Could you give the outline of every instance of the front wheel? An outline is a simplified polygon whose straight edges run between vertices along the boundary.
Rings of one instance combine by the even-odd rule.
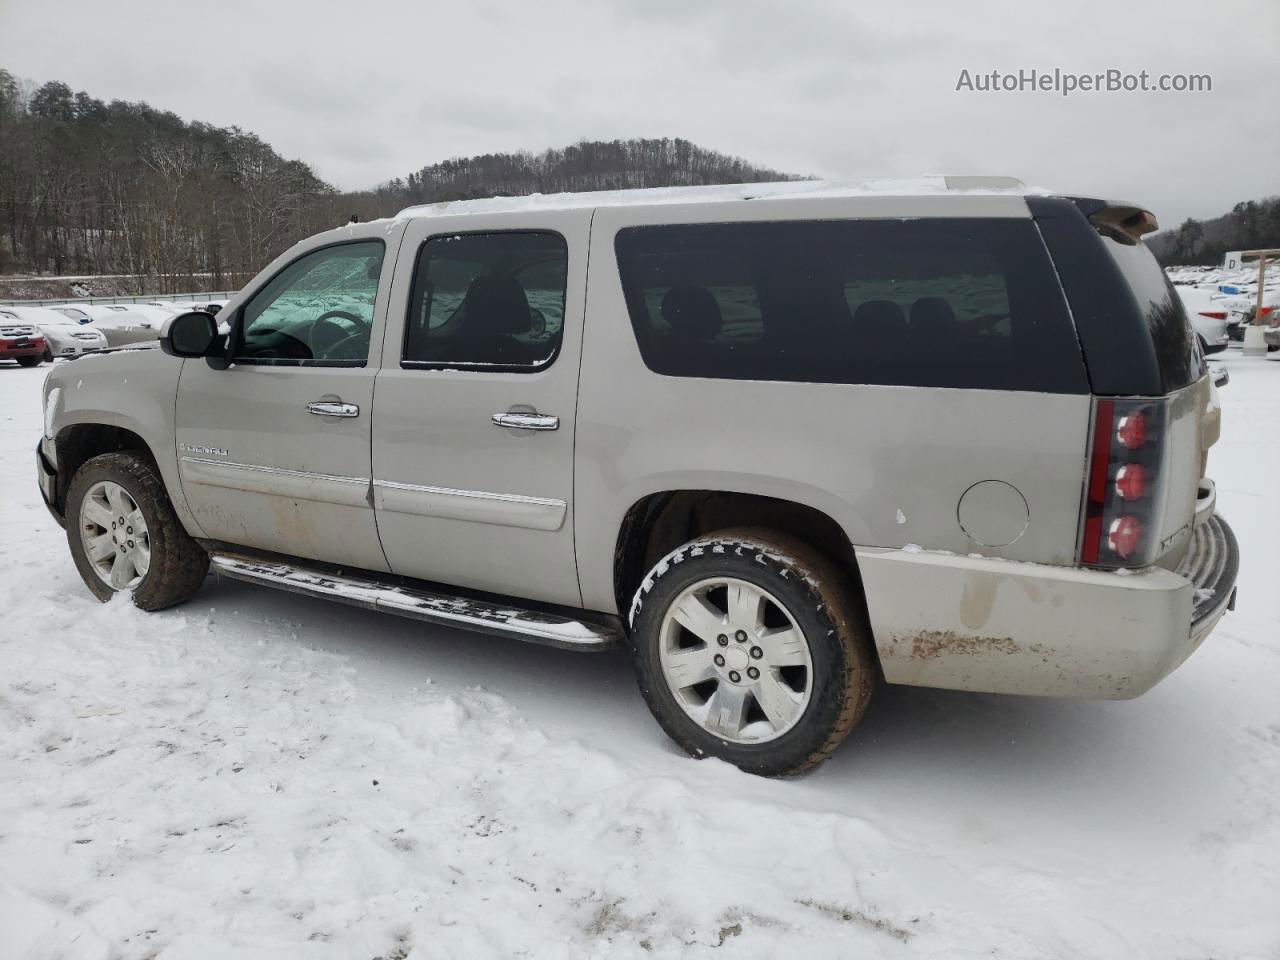
[[[135,605],[145,610],[157,610],[182,602],[196,591],[205,578],[209,562],[207,553],[191,539],[179,522],[156,470],[146,458],[131,452],[101,454],[84,463],[74,475],[66,499],[66,529],[73,560],[90,591],[104,603],[120,591],[131,591]]]
[[[877,674],[870,636],[860,611],[852,604],[849,582],[824,556],[796,539],[769,531],[729,530],[687,543],[657,563],[637,592],[631,610],[633,654],[640,688],[653,714],[668,735],[693,756],[716,756],[751,773],[772,776],[798,772],[827,759],[865,712]]]

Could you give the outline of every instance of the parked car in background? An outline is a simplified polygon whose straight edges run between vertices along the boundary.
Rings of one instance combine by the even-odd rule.
[[[50,308],[87,324],[127,309],[124,305],[85,304],[68,303],[53,306]]]
[[[1207,355],[1216,353],[1226,349],[1230,342],[1228,331],[1229,310],[1223,296],[1214,289],[1197,286],[1175,285],[1175,289],[1180,297],[1199,339],[1203,352]]]
[[[0,359],[16,361],[20,366],[28,367],[37,366],[44,358],[45,340],[33,324],[23,322],[17,315],[6,308],[0,308]]]
[[[69,357],[105,349],[108,345],[107,340],[101,331],[80,323],[77,319],[46,307],[4,307],[4,311],[11,314],[20,322],[34,325],[45,339],[43,358],[48,361],[61,357]]]
[[[145,345],[157,344],[161,329],[170,316],[158,308],[138,305],[135,310],[111,311],[94,322],[93,326],[104,334],[110,347]]]
[[[1184,309],[1143,240],[1156,218],[1129,204],[1031,194],[1015,181],[960,177],[863,190],[797,182],[453,202],[408,209],[393,221],[350,225],[293,245],[214,317],[191,310],[168,323],[160,351],[125,351],[51,371],[46,381],[37,480],[88,590],[104,601],[125,590],[140,609],[161,609],[191,597],[208,572],[405,616],[586,652],[620,644],[631,654],[642,694],[662,728],[691,755],[717,757],[759,774],[788,774],[822,761],[856,725],[877,682],[1082,699],[1140,696],[1191,655],[1234,602],[1239,552],[1204,469],[1221,424],[1210,374]]]
[[[82,325],[86,325],[93,322],[94,316],[89,310],[83,307],[66,304],[67,305],[52,305],[48,308],[62,314],[67,317],[75,320]]]

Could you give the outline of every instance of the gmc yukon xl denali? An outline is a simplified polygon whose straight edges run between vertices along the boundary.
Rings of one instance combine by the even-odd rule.
[[[221,575],[437,623],[584,651],[625,644],[655,718],[681,747],[768,776],[798,771],[827,757],[861,717],[876,682],[1047,696],[1130,699],[1146,691],[1193,652],[1232,603],[1239,555],[1204,468],[1218,429],[1217,395],[1182,305],[1142,240],[1156,220],[1133,204],[1035,194],[1003,178],[940,178],[849,187],[810,182],[465,201],[407,209],[393,219],[341,227],[299,243],[271,264],[218,315],[188,313],[168,321],[159,350],[124,350],[81,358],[52,370],[45,387],[45,431],[37,452],[39,483],[87,587],[103,601],[123,590],[148,611],[185,601],[212,570]]]

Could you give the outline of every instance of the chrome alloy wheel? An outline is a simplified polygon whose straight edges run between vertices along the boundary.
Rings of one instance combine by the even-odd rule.
[[[123,590],[137,586],[146,574],[150,564],[150,542],[145,520],[138,504],[122,486],[112,481],[99,481],[90,488],[82,500],[79,515],[79,530],[85,554],[98,577],[112,589]]]
[[[794,727],[811,701],[813,674],[809,645],[795,620],[777,598],[756,585],[737,578],[717,577],[697,582],[684,590],[666,610],[659,635],[659,660],[668,688],[685,713],[713,735],[734,743],[755,744],[774,740]]]

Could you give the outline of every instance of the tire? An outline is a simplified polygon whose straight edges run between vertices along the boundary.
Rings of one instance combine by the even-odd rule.
[[[640,690],[655,718],[669,737],[694,757],[715,756],[753,774],[777,777],[811,768],[830,756],[862,717],[879,674],[869,630],[849,578],[813,548],[791,536],[764,530],[734,529],[707,535],[677,548],[656,564],[635,594],[630,612],[632,654]],[[752,588],[765,593],[764,615],[730,617],[730,589],[749,599]],[[702,622],[699,634],[671,625],[692,597],[698,611],[710,611],[714,619]],[[797,715],[787,721],[783,710],[768,714],[763,705],[782,687],[794,706],[796,690],[804,686]],[[677,666],[685,682],[715,671],[715,677],[676,690],[668,679],[671,663],[687,654],[693,667]],[[775,646],[783,630],[800,633],[809,662],[798,668],[798,645]],[[712,723],[693,714],[714,715],[723,685],[728,705]],[[763,664],[754,682],[730,668]],[[724,663],[708,666],[701,644],[712,654],[719,649]],[[745,713],[737,708],[742,686],[747,688]],[[721,623],[727,632],[701,640],[701,635],[713,633]],[[740,609],[762,609],[749,602]],[[724,594],[716,584],[725,579]]]
[[[15,358],[17,362],[21,367],[30,368],[37,366],[45,359],[41,356],[24,356],[22,357]]]
[[[46,347],[42,356],[42,361],[52,364],[54,361],[54,357],[52,354],[50,349],[46,345]]]
[[[106,602],[123,589],[131,590],[134,604],[144,610],[155,611],[183,602],[196,592],[208,572],[209,555],[186,533],[178,519],[155,467],[139,454],[131,452],[101,454],[85,462],[73,476],[66,499],[66,530],[71,554],[85,584],[99,600]],[[135,515],[127,508],[129,500],[144,520],[148,560],[139,580],[140,553],[132,553],[132,548],[143,543],[142,537],[125,541],[123,532],[119,544],[101,540],[101,533],[114,536],[105,523],[115,523],[117,511],[128,520]],[[134,558],[123,570],[119,584],[113,585],[98,572],[100,568],[90,557],[82,530],[96,532],[95,543],[111,548],[99,564],[115,560],[112,550],[124,553],[127,546]],[[127,497],[118,511],[104,495],[118,487]],[[104,505],[108,513],[101,525],[88,518],[87,513],[97,516]],[[95,504],[85,509],[85,499],[92,494]],[[136,533],[131,525],[128,531],[130,538]]]

